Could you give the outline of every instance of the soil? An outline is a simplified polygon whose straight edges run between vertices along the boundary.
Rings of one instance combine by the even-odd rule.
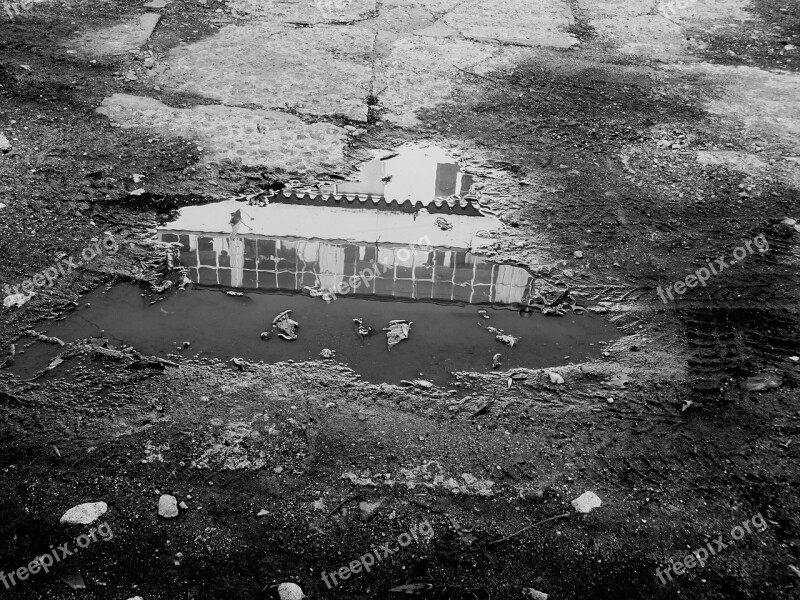
[[[749,135],[706,107],[727,94],[709,72],[661,69],[656,61],[614,52],[576,7],[580,55],[540,52],[506,69],[462,73],[450,102],[419,111],[420,127],[403,129],[381,119],[380,99],[373,96],[367,133],[351,140],[341,171],[353,170],[372,148],[392,148],[409,141],[470,149],[483,165],[520,184],[518,195],[496,198],[493,207],[512,229],[496,250],[498,260],[527,264],[545,279],[610,308],[605,316],[624,337],[605,348],[601,360],[560,366],[561,385],[540,369],[456,373],[449,385],[429,389],[370,383],[335,361],[234,364],[185,354],[127,369],[132,354],[97,353],[98,339],[68,345],[62,365],[34,380],[23,380],[0,368],[0,568],[6,575],[90,528],[58,523],[63,512],[81,502],[106,501],[113,539],[97,542],[4,592],[11,598],[266,598],[280,582],[296,581],[310,598],[387,598],[392,587],[427,581],[442,587],[419,598],[522,598],[523,587],[544,591],[552,598],[794,598],[800,589],[800,505],[798,477],[800,310],[797,303],[799,234],[783,218],[800,218],[800,190],[779,166],[794,149],[774,137]],[[1,311],[0,350],[24,350],[46,319],[68,317],[90,291],[121,282],[139,283],[146,295],[165,249],[148,238],[178,207],[231,197],[289,179],[290,175],[228,162],[206,165],[193,141],[116,127],[93,110],[113,93],[142,93],[125,75],[140,59],[132,54],[89,62],[66,53],[60,43],[77,29],[100,28],[140,12],[125,3],[69,2],[37,7],[22,20],[0,22],[0,126],[14,146],[0,163],[0,285],[14,286],[109,234],[120,240],[120,252],[99,257],[20,307]],[[790,3],[754,0],[754,21],[717,33],[697,57],[714,66],[737,65],[795,71],[800,60],[787,61],[778,46],[797,42],[799,9]],[[147,49],[155,55],[215,33],[212,18],[237,19],[224,4],[172,1]],[[657,292],[763,234],[770,250],[754,253],[674,301],[662,302]],[[434,533],[329,590],[322,578],[427,520]],[[766,524],[684,574],[662,583],[656,573],[757,516]],[[696,161],[696,152],[722,150],[760,156],[769,167],[743,170]],[[157,515],[159,495],[172,494],[187,505],[174,520]],[[215,101],[159,89],[158,98],[176,108]],[[589,489],[601,497],[602,507],[578,515],[569,503]],[[540,263],[525,261],[509,242],[542,240]],[[147,176],[147,193],[134,196],[133,172]],[[87,588],[74,590],[64,582],[79,572]],[[372,516],[359,503],[383,500]],[[765,378],[778,384],[754,389]]]

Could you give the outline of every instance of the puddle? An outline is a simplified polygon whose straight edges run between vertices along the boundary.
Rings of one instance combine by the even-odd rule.
[[[599,341],[619,338],[617,331],[603,319],[588,315],[549,318],[538,314],[523,319],[515,308],[412,301],[386,301],[346,296],[328,304],[320,299],[297,294],[253,293],[234,298],[217,289],[194,289],[178,292],[153,305],[138,286],[119,284],[106,293],[92,292],[81,300],[92,304],[63,321],[37,325],[37,329],[66,342],[97,335],[102,329],[112,345],[126,343],[147,354],[165,357],[187,341],[192,345],[179,353],[188,356],[238,357],[269,362],[317,359],[323,347],[336,351],[336,360],[346,363],[368,381],[397,383],[403,379],[423,378],[445,386],[451,381],[450,372],[463,370],[490,371],[494,353],[503,354],[503,368],[540,368],[600,357]],[[413,321],[410,337],[388,351],[385,331],[365,339],[363,345],[353,330],[352,319],[357,317],[378,331],[395,318]],[[59,350],[47,344],[35,344],[19,357],[12,370],[21,377],[30,377],[45,366]],[[292,309],[292,318],[300,323],[298,340],[289,342],[275,337],[264,342],[259,334],[270,327],[273,318],[285,309]],[[513,349],[496,341],[486,326],[496,327],[522,339]],[[479,307],[487,311],[488,321],[478,314]],[[58,378],[69,362],[52,374]]]
[[[143,353],[165,357],[189,341],[184,356],[235,357],[269,362],[317,359],[326,347],[368,381],[397,383],[402,379],[426,379],[442,385],[450,384],[454,370],[489,371],[495,354],[502,353],[502,368],[555,366],[599,357],[599,341],[619,338],[617,330],[601,318],[592,315],[549,317],[521,313],[533,292],[534,277],[522,266],[495,264],[479,256],[482,249],[502,235],[502,222],[479,209],[480,185],[440,149],[407,148],[392,157],[380,156],[366,164],[354,182],[335,184],[329,196],[288,193],[261,206],[233,200],[181,209],[178,219],[159,228],[158,240],[180,244],[180,263],[193,283],[186,291],[169,291],[164,299],[153,304],[154,296],[130,285],[118,285],[106,292],[96,291],[83,299],[91,304],[65,320],[46,325],[47,334],[67,341],[96,336],[103,330],[113,345],[127,343]],[[37,343],[18,360],[13,372],[27,378],[46,366],[58,350]],[[274,317],[289,308],[300,325],[298,341],[262,340],[260,333],[270,329]],[[410,337],[389,351],[384,327],[397,318],[413,322]],[[493,327],[522,340],[514,348],[501,344],[487,327]],[[377,332],[363,341],[354,331],[354,318],[360,318]],[[331,303],[308,295],[309,288],[335,293]],[[359,194],[371,195],[368,202],[360,202]],[[400,208],[395,202],[410,200]],[[237,290],[239,297],[224,293]]]
[[[392,152],[385,151],[378,154],[376,158],[364,164],[352,181],[337,183],[322,190],[340,194],[381,195],[388,200],[410,200],[426,202],[434,200],[461,199],[469,195],[472,186],[475,182],[473,176],[464,172],[458,163],[442,149],[413,146],[404,146]]]

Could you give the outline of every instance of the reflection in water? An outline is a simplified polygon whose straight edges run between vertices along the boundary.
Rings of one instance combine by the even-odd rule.
[[[388,298],[506,304],[527,303],[533,278],[525,269],[516,266],[492,264],[464,249],[458,249],[385,244],[362,244],[321,240],[248,235],[231,238],[225,235],[194,232],[162,232],[158,235],[163,242],[180,242],[183,246],[180,262],[189,269],[189,277],[202,286],[219,286],[268,291],[298,291],[306,287],[319,287],[325,290],[336,290],[340,284],[347,284],[357,295]]]
[[[384,196],[388,201],[411,199],[425,203],[435,199],[456,199],[468,196],[474,181],[471,175],[464,173],[454,159],[441,149],[410,146],[398,149],[396,156],[383,160],[377,158],[366,163],[356,175],[357,181],[338,183],[333,186],[332,192],[339,194],[368,194]]]

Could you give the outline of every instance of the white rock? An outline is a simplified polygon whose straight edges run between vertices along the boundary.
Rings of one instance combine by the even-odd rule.
[[[3,305],[5,308],[20,307],[29,301],[36,293],[32,293],[29,295],[27,295],[20,293],[17,294],[12,294],[4,298]]]
[[[384,503],[387,498],[381,498],[374,502],[370,502],[364,501],[359,503],[359,507],[362,514],[362,518],[364,521],[368,521],[372,519],[375,515],[378,510]]]
[[[574,509],[579,513],[590,513],[593,509],[601,506],[602,502],[600,498],[594,493],[590,491],[587,491],[579,497],[571,502]]]
[[[265,516],[269,514],[269,511],[263,509],[259,511],[259,512],[257,515],[258,517]]]
[[[548,600],[548,594],[542,592],[531,588],[523,588],[522,593],[524,597],[534,600]]]
[[[159,515],[165,518],[175,518],[179,513],[177,505],[177,501],[175,497],[171,495],[161,495],[158,506],[158,511]]]
[[[129,600],[142,600],[144,599],[140,596],[136,596],[128,599]]]
[[[278,587],[278,593],[280,600],[304,600],[305,595],[300,587],[293,583],[281,583]]]
[[[551,371],[546,372],[550,379],[551,383],[558,384],[564,384],[565,382],[564,378],[559,374]]]
[[[86,525],[92,523],[102,515],[106,513],[108,508],[106,502],[95,502],[91,503],[86,503],[78,505],[68,510],[60,519],[60,523]]]
[[[12,148],[12,144],[10,142],[4,134],[0,133],[0,151],[4,152],[8,151]]]

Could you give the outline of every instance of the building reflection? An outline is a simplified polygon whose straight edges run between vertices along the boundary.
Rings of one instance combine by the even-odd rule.
[[[360,283],[354,295],[387,298],[503,304],[527,303],[533,276],[524,268],[490,263],[466,250],[433,247],[413,249],[406,245],[376,244],[361,244],[312,239],[270,237],[255,235],[236,236],[232,239],[227,235],[196,232],[172,232],[159,233],[161,241],[182,243],[181,262],[189,271],[189,277],[200,286],[212,286],[269,291],[298,291],[306,287],[318,287],[325,290],[336,290],[341,283],[352,285],[357,279]]]

